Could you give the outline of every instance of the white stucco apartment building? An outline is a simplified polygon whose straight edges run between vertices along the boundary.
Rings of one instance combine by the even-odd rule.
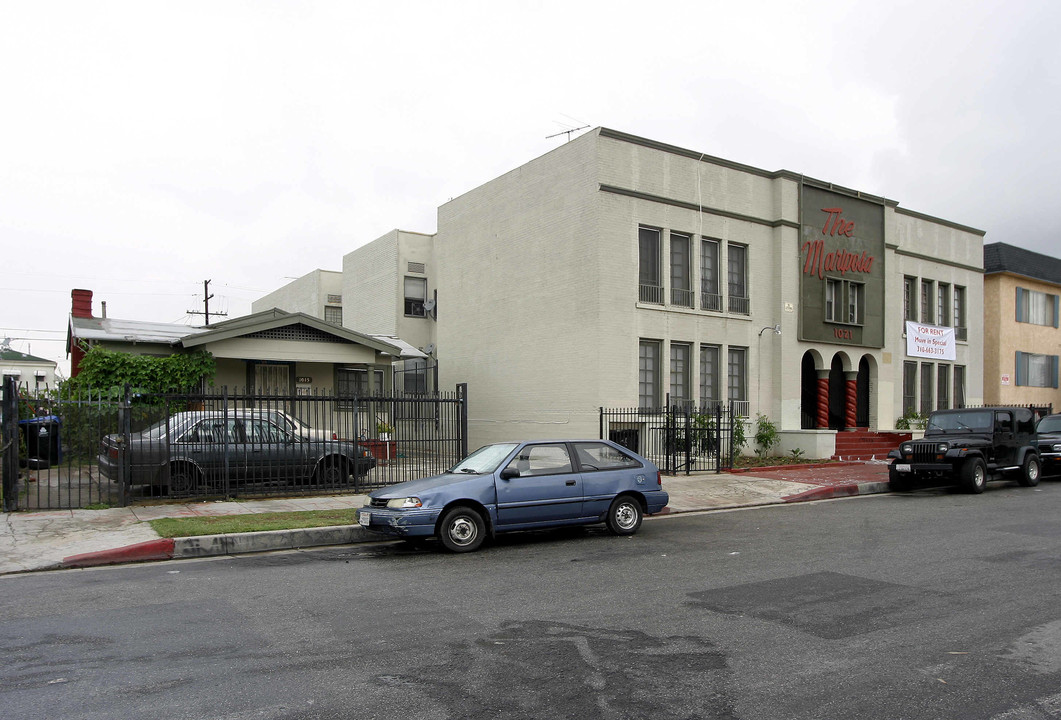
[[[342,276],[343,323],[362,332],[392,332],[436,359],[439,388],[469,383],[471,444],[506,438],[596,436],[600,407],[658,407],[667,402],[703,406],[732,401],[747,418],[761,413],[780,425],[785,444],[818,456],[831,454],[835,430],[857,427],[891,429],[904,410],[982,402],[983,231],[900,208],[898,203],[786,171],[767,171],[600,127],[440,206],[435,236],[394,231],[344,256]],[[939,340],[908,344],[908,327]]]

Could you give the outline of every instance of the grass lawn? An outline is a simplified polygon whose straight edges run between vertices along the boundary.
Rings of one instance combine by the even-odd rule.
[[[169,538],[303,528],[357,524],[356,508],[314,511],[284,512],[178,518],[163,518],[150,521],[150,525],[160,536]]]

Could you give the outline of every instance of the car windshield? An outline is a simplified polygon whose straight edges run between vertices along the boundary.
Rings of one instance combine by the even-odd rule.
[[[494,472],[508,455],[517,447],[517,443],[500,443],[482,447],[448,470],[451,473],[465,473],[480,474]]]
[[[1042,433],[1052,433],[1061,432],[1061,415],[1056,416],[1049,416],[1042,419],[1039,423],[1037,428],[1037,432]]]
[[[141,437],[156,439],[166,436],[168,430],[175,432],[179,432],[188,425],[191,419],[187,413],[180,413],[163,419],[140,432]]]
[[[931,431],[990,431],[993,426],[993,410],[980,410],[978,411],[968,411],[956,413],[934,414],[929,419],[925,430]]]

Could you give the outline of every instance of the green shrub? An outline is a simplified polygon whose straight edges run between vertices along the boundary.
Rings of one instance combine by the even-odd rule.
[[[773,447],[780,443],[780,439],[778,432],[777,425],[769,420],[767,416],[757,413],[755,441],[757,445],[756,454],[760,457],[765,457]]]
[[[895,420],[895,427],[899,430],[924,430],[927,423],[927,416],[923,415],[915,409],[911,409]]]

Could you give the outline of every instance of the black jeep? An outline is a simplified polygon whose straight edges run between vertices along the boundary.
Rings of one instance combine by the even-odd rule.
[[[1036,442],[1035,417],[1031,409],[1019,407],[994,407],[971,409],[942,410],[931,413],[927,421],[924,438],[902,443],[898,449],[890,452],[889,478],[891,489],[898,491],[908,490],[916,484],[946,484],[959,486],[971,493],[982,493],[987,481],[1013,476],[1024,486],[1036,486],[1040,481],[1041,460]]]
[[[1038,443],[1042,465],[1042,472],[1043,476],[1061,475],[1061,413],[1043,417],[1037,425]]]

